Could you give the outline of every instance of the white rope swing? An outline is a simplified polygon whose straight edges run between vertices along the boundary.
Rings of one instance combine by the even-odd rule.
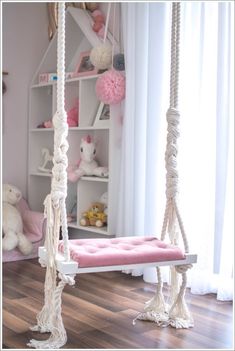
[[[167,142],[165,156],[166,178],[166,205],[160,240],[165,241],[167,231],[172,245],[178,245],[178,236],[177,221],[183,240],[185,253],[189,253],[189,247],[187,238],[178,206],[177,202],[178,186],[177,155],[178,151],[177,144],[177,140],[179,136],[179,132],[178,128],[180,116],[178,109],[179,62],[180,45],[180,2],[172,4],[172,17],[171,40],[171,63],[170,86],[170,105],[166,114],[168,126],[167,129]],[[160,269],[161,268],[157,267],[157,274],[158,282],[155,296],[146,304],[145,313],[140,313],[134,321],[137,319],[154,321],[159,325],[165,325],[169,324],[174,327],[179,328],[188,328],[193,326],[193,320],[189,312],[184,299],[187,281],[186,271],[193,266],[189,264],[179,266],[171,267],[171,308],[165,304],[162,292],[162,281]],[[182,283],[179,290],[178,272],[182,274]]]
[[[67,155],[68,145],[67,138],[68,132],[67,117],[64,106],[65,60],[65,3],[60,1],[58,11],[57,65],[58,80],[57,85],[57,111],[53,117],[54,133],[54,153],[53,162],[51,192],[45,199],[45,215],[47,219],[47,230],[45,244],[47,255],[47,261],[41,260],[40,264],[46,266],[46,273],[44,289],[44,306],[37,316],[37,325],[30,329],[42,333],[51,332],[49,339],[41,341],[33,339],[29,342],[28,346],[40,349],[58,349],[67,343],[67,335],[63,323],[61,313],[61,295],[66,284],[74,285],[74,275],[57,273],[56,256],[58,252],[59,233],[61,226],[64,245],[64,258],[66,262],[70,261],[69,243],[65,202],[67,195],[67,168],[68,162]],[[181,233],[186,254],[189,252],[188,242],[177,203],[178,185],[177,158],[177,141],[179,134],[178,127],[180,115],[178,109],[179,52],[180,36],[180,3],[173,3],[172,10],[171,53],[170,103],[167,113],[168,131],[165,157],[166,169],[166,206],[160,240],[164,240],[167,232],[173,245],[178,245],[178,227]],[[160,267],[156,268],[158,280],[156,294],[146,305],[144,313],[140,313],[136,319],[155,321],[159,325],[170,325],[177,328],[188,328],[193,326],[193,321],[185,302],[184,297],[187,282],[186,275],[187,268],[191,268],[191,264],[171,267],[171,308],[165,304],[162,292],[162,281]],[[178,273],[182,275],[182,283],[179,289]]]
[[[46,198],[44,203],[45,207],[45,214],[47,218],[47,229],[45,245],[48,255],[46,267],[46,273],[44,289],[44,306],[37,316],[37,325],[31,328],[31,330],[43,333],[47,332],[51,332],[49,339],[44,341],[30,340],[29,346],[39,349],[57,349],[63,346],[67,341],[67,335],[63,323],[61,313],[61,298],[62,292],[66,284],[72,285],[75,283],[74,276],[59,273],[57,278],[61,279],[57,285],[56,253],[57,255],[60,227],[62,227],[62,233],[64,244],[64,252],[65,260],[69,261],[70,257],[65,200],[67,196],[67,173],[66,171],[68,163],[67,154],[68,146],[67,137],[68,133],[67,116],[64,107],[64,91],[65,69],[65,2],[60,2],[58,10],[58,27],[57,50],[57,72],[58,76],[57,87],[57,111],[53,117],[54,133],[54,153],[52,175],[51,192]]]

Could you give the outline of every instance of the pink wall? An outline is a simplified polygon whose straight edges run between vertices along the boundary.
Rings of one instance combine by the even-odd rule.
[[[7,86],[7,91],[4,95],[2,101],[2,180],[13,184],[20,188],[24,195],[26,195],[27,183],[27,144],[28,134],[27,130],[28,116],[28,95],[30,83],[34,73],[49,43],[48,38],[47,29],[48,21],[46,3],[23,3],[16,3],[3,3],[2,8],[2,69],[9,72],[9,76],[4,76],[4,80]]]

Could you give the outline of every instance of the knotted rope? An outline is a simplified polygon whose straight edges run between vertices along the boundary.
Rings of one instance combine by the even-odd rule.
[[[29,346],[39,349],[57,349],[63,346],[67,341],[66,331],[64,327],[61,312],[61,299],[63,290],[66,284],[73,285],[75,282],[73,276],[58,274],[60,280],[57,285],[56,256],[58,252],[58,246],[60,227],[61,225],[64,244],[64,256],[66,261],[70,260],[69,242],[67,224],[67,218],[65,202],[67,195],[67,170],[68,163],[67,154],[68,146],[67,137],[68,133],[67,116],[64,106],[65,67],[65,2],[60,2],[58,10],[58,28],[57,51],[57,74],[58,78],[57,85],[57,111],[53,117],[54,133],[54,150],[52,176],[51,192],[46,198],[44,202],[45,210],[45,216],[47,219],[47,228],[45,246],[47,253],[47,261],[41,264],[46,267],[46,274],[44,288],[44,306],[37,316],[37,325],[30,329],[34,331],[47,332],[52,332],[48,340],[41,341],[35,340],[30,340]]]
[[[179,136],[179,127],[180,114],[178,110],[179,63],[180,46],[180,2],[172,4],[171,48],[171,62],[170,85],[170,105],[166,114],[167,124],[167,141],[165,155],[166,181],[166,203],[161,234],[161,240],[164,242],[167,231],[172,245],[178,245],[178,239],[177,222],[182,236],[185,253],[189,253],[189,246],[183,223],[177,203],[178,189],[178,180],[177,159],[178,149],[177,140]],[[171,267],[171,294],[172,306],[168,312],[168,307],[164,301],[162,291],[162,281],[160,269],[161,268],[157,267],[157,273],[158,281],[155,295],[147,304],[145,308],[145,312],[138,315],[136,319],[155,321],[159,325],[171,325],[177,328],[187,328],[192,326],[193,322],[184,300],[187,279],[186,272],[193,265],[180,265],[182,266]],[[178,272],[182,275],[182,283],[179,290]]]

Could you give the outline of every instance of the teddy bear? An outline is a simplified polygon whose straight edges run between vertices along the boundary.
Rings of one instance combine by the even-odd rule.
[[[3,222],[3,227],[2,225],[3,233],[2,246],[3,250],[8,251],[15,249],[17,247],[23,255],[28,255],[32,252],[33,246],[31,242],[28,239],[23,233],[23,224],[20,212],[16,207],[17,203],[21,200],[22,195],[19,189],[12,185],[8,184],[3,184],[3,188],[2,197],[3,202],[2,206],[3,210],[2,214]]]
[[[80,220],[80,225],[83,226],[87,226],[91,225],[92,226],[100,227],[104,226],[107,222],[107,216],[104,212],[104,204],[103,204],[99,202],[94,202],[88,210],[82,214],[82,218]]]

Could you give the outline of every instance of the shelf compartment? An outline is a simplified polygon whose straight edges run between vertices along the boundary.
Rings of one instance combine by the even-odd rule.
[[[68,228],[72,228],[86,231],[100,234],[105,235],[109,235],[107,229],[107,227],[106,226],[99,228],[98,228],[94,226],[81,226],[76,224],[78,223],[74,222],[70,222],[69,224],[68,222]]]

